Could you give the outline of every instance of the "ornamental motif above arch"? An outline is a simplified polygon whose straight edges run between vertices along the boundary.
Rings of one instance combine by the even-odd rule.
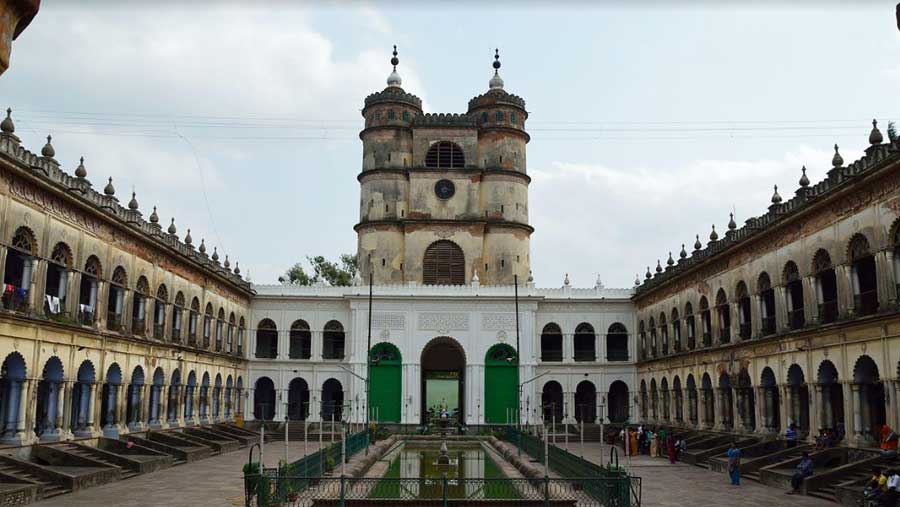
[[[871,256],[873,252],[871,245],[873,244],[867,236],[862,232],[856,232],[850,239],[847,245],[846,258],[848,262],[852,262]]]
[[[792,260],[788,260],[785,264],[782,271],[782,280],[784,284],[788,284],[800,280],[801,276],[797,264]]]
[[[756,293],[759,294],[766,291],[772,289],[771,280],[767,272],[764,271],[760,273],[757,279],[756,289]]]
[[[135,291],[143,295],[148,296],[152,293],[150,293],[149,283],[145,275],[140,275],[135,287]]]
[[[50,259],[55,264],[68,268],[72,268],[73,258],[72,249],[64,242],[58,242],[53,248]]]
[[[33,230],[27,226],[20,226],[15,231],[12,237],[10,245],[17,250],[36,256],[39,254],[38,249],[38,243],[37,238]]]

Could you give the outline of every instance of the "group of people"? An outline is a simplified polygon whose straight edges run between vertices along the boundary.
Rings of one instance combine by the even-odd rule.
[[[900,501],[900,472],[896,469],[881,469],[875,473],[866,485],[864,489],[864,498],[872,505],[882,507],[896,507]]]
[[[676,463],[680,454],[686,450],[686,443],[683,438],[671,432],[667,433],[665,429],[660,429],[655,432],[648,428],[639,425],[637,428],[626,428],[621,431],[620,435],[625,443],[625,449],[626,455],[646,455],[656,457],[668,456],[670,463]]]
[[[805,478],[813,475],[813,468],[814,464],[808,452],[804,451],[800,461],[796,466],[791,478],[792,489],[786,492],[788,494],[794,494],[800,491]],[[740,473],[742,452],[738,447],[736,442],[733,442],[726,453],[728,461],[728,471],[731,485],[736,486],[740,486]]]

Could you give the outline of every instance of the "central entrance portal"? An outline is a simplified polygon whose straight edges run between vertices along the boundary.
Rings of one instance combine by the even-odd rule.
[[[464,390],[465,386],[465,357],[463,349],[454,339],[447,337],[439,337],[430,341],[423,350],[421,359],[422,377],[422,387],[421,424],[429,424],[434,419],[439,418],[442,411],[446,410],[453,425],[465,422],[464,408],[465,404]]]

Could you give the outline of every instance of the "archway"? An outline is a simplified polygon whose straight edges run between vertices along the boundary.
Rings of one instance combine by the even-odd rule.
[[[640,404],[641,420],[645,422],[649,420],[648,395],[647,387],[645,379],[642,378],[640,386]]]
[[[24,359],[18,352],[13,352],[6,357],[0,370],[0,392],[3,400],[1,405],[2,411],[2,437],[4,441],[16,442],[17,434],[24,432],[25,426],[24,413],[20,410],[24,405],[21,398],[26,395],[23,391],[27,371]]]
[[[331,420],[338,421],[342,421],[343,405],[343,387],[339,380],[332,378],[324,382],[322,388],[321,413],[322,422]]]
[[[737,395],[737,403],[739,412],[740,422],[739,428],[748,431],[753,431],[756,427],[755,411],[756,403],[751,379],[746,369],[741,369],[738,375],[737,384],[735,391]]]
[[[303,378],[297,377],[290,381],[288,388],[288,412],[286,415],[288,420],[306,420],[309,412],[309,407],[310,393],[308,384]]]
[[[765,367],[762,372],[760,386],[761,384],[763,399],[761,400],[764,415],[763,424],[768,432],[779,433],[781,427],[780,422],[780,396],[778,391],[776,379],[773,370],[769,367]]]
[[[77,373],[77,381],[73,388],[72,401],[72,425],[76,437],[90,437],[93,430],[93,416],[91,408],[95,381],[96,376],[94,367],[90,360],[84,360],[81,364]]]
[[[465,421],[465,398],[464,393],[466,360],[464,351],[457,341],[449,337],[439,337],[431,340],[423,349],[421,357],[422,373],[421,419],[423,424],[428,424],[430,416],[438,416],[442,409],[447,410],[453,423],[460,423]]]
[[[209,423],[209,396],[210,378],[208,372],[204,372],[201,382],[199,394],[199,410],[201,421],[201,423]]]
[[[789,424],[795,425],[803,435],[809,434],[809,389],[805,382],[804,374],[801,367],[796,364],[792,364],[788,369],[787,379],[789,388],[790,402],[788,406]]]
[[[628,421],[629,417],[629,393],[628,386],[622,380],[616,380],[610,385],[607,398],[608,406],[608,417],[611,423],[620,423]]]
[[[153,427],[157,428],[161,426],[161,419],[162,397],[165,380],[165,376],[161,367],[157,367],[154,372],[150,388],[149,407],[149,424]]]
[[[684,422],[683,411],[683,392],[680,377],[676,375],[673,380],[672,391],[672,396],[674,407],[674,418],[676,422],[680,424]]]
[[[256,382],[254,393],[254,419],[259,420],[273,420],[275,412],[275,387],[273,381],[268,377],[260,377]],[[324,392],[323,394],[323,404],[324,402]]]
[[[217,374],[214,382],[212,396],[212,415],[214,420],[219,420],[221,415],[221,404],[222,382],[221,374]]]
[[[224,395],[224,411],[226,420],[230,420],[232,415],[233,397],[233,391],[234,393],[233,384],[233,380],[231,375],[228,375],[225,386]],[[308,411],[308,406],[306,406],[306,407]]]
[[[402,374],[402,357],[398,348],[392,344],[383,342],[377,344],[371,349],[369,361],[369,383],[370,395],[369,408],[373,411],[378,422],[401,422]]]
[[[821,362],[818,369],[818,380],[819,386],[816,386],[819,405],[821,411],[820,415],[821,425],[823,429],[834,429],[838,438],[842,440],[845,436],[845,429],[843,403],[843,390],[839,381],[837,369],[831,361],[826,359]]]
[[[194,394],[197,382],[195,371],[191,371],[188,376],[185,388],[184,403],[184,417],[186,425],[194,422]],[[273,396],[274,394],[274,385],[273,387]]]
[[[143,388],[145,381],[145,376],[141,366],[136,366],[132,373],[130,383],[128,387],[128,392],[126,404],[126,417],[127,425],[130,430],[135,430],[139,428],[142,420],[141,407],[141,401]]]
[[[856,399],[856,404],[859,415],[859,424],[854,424],[857,439],[861,440],[878,441],[880,436],[879,431],[886,421],[885,398],[884,386],[880,379],[878,367],[874,360],[869,355],[862,355],[857,360],[854,367],[851,389]]]
[[[708,373],[704,373],[701,382],[702,426],[706,428],[712,427],[714,425],[715,403],[716,403],[711,378]]]
[[[61,428],[64,385],[64,370],[61,360],[55,356],[48,359],[44,367],[41,379],[38,386],[37,411],[35,425],[35,434],[42,440],[59,440]]]
[[[670,420],[671,408],[671,399],[668,381],[664,376],[660,383],[660,390],[662,397],[662,419],[667,422],[671,421]]]
[[[106,380],[102,388],[101,407],[101,427],[105,437],[118,438],[118,426],[119,422],[118,409],[118,395],[120,387],[122,383],[122,375],[120,367],[115,362],[107,369]]]
[[[546,423],[554,422],[561,423],[563,416],[563,388],[559,382],[551,380],[544,384],[542,391],[542,400],[543,418]]]
[[[580,423],[582,422],[590,424],[594,423],[596,417],[597,395],[596,388],[594,384],[588,380],[584,380],[577,385],[574,400],[575,405],[574,410],[574,416],[576,421]]]
[[[689,374],[686,381],[688,400],[688,420],[692,426],[697,426],[699,422],[698,417],[699,410],[698,409],[698,393],[695,378],[693,374]]]
[[[518,417],[517,399],[519,378],[518,373],[518,363],[514,348],[507,344],[496,344],[489,348],[485,356],[484,397],[484,404],[485,424],[504,424],[515,423]]]
[[[179,393],[181,381],[180,372],[177,368],[172,375],[170,384],[168,390],[167,418],[170,425],[174,425],[178,423]]]
[[[717,402],[721,404],[720,413],[722,415],[721,424],[724,428],[731,429],[734,427],[734,406],[733,399],[734,395],[730,377],[725,371],[720,374],[718,384],[720,393]]]

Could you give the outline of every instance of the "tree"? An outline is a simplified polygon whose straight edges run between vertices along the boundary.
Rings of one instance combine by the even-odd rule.
[[[892,142],[896,141],[898,137],[898,134],[897,134],[895,122],[891,121],[888,124],[887,132],[889,141]]]
[[[351,286],[357,271],[357,259],[355,254],[342,254],[337,262],[329,261],[323,256],[307,257],[307,261],[312,268],[312,275],[306,272],[302,263],[296,263],[286,271],[284,276],[278,281],[299,285],[309,286],[319,282],[324,282],[332,286]]]

